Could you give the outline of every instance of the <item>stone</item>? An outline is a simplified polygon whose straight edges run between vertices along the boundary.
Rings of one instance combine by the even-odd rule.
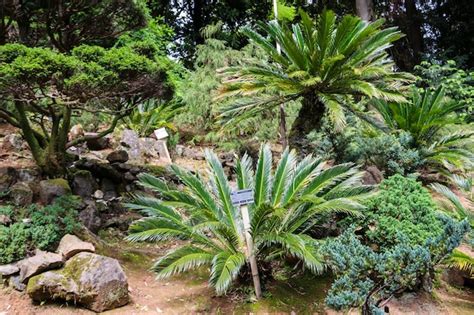
[[[12,221],[10,217],[4,214],[1,214],[0,217],[0,225],[8,226],[9,225],[13,222]]]
[[[90,171],[84,170],[79,170],[73,175],[72,184],[72,192],[76,195],[78,195],[84,198],[90,198],[97,188],[98,186]]]
[[[108,163],[124,163],[128,161],[129,157],[127,151],[123,150],[117,150],[110,153],[109,153],[106,159],[110,162]]]
[[[26,285],[20,281],[20,276],[14,276],[9,278],[9,285],[16,290],[21,292],[25,290],[26,289]]]
[[[27,287],[27,293],[36,302],[53,300],[73,303],[87,308],[95,312],[101,312],[123,306],[129,302],[127,277],[117,260],[107,257],[85,252],[81,252],[68,260],[62,269],[46,272],[32,278],[30,280]]]
[[[57,253],[62,255],[65,260],[69,259],[75,255],[81,252],[95,252],[95,248],[94,245],[88,242],[85,242],[78,238],[76,235],[66,234],[61,240],[57,250]]]
[[[11,167],[1,167],[0,170],[0,194],[9,190],[9,189],[14,183],[16,181],[17,173],[15,169]]]
[[[86,208],[79,213],[79,219],[82,224],[89,230],[94,233],[98,232],[101,226],[101,220],[98,214],[97,208],[93,202],[92,202],[88,204]]]
[[[108,137],[101,137],[99,138],[89,139],[86,141],[87,147],[91,150],[97,151],[105,149],[109,147],[110,143],[110,138]],[[87,137],[93,137],[97,136],[98,133],[88,132],[87,131],[84,135]]]
[[[174,150],[176,155],[176,156],[181,157],[183,156],[185,148],[185,146],[181,145],[177,144],[179,145],[176,145]]]
[[[138,134],[134,131],[129,129],[125,129],[122,133],[120,144],[125,147],[130,159],[135,160],[140,158],[140,143]]]
[[[22,150],[24,145],[23,139],[22,136],[16,133],[11,133],[13,134],[6,135],[3,139],[2,149],[5,151],[13,151],[17,152]]]
[[[116,188],[116,182],[113,181],[108,178],[103,178],[102,180],[100,190],[104,193],[103,197],[105,200],[109,200],[118,196]]]
[[[137,178],[130,172],[126,172],[124,175],[124,179],[130,182],[133,182],[137,180]]]
[[[13,264],[10,264],[6,265],[0,265],[0,276],[2,276],[4,277],[13,275],[19,272],[20,271],[19,267]]]
[[[59,197],[64,195],[71,194],[71,189],[68,183],[65,179],[58,178],[58,179],[43,180],[39,182],[39,201],[44,204],[49,204],[53,202],[55,198]]]
[[[79,138],[84,136],[84,130],[82,125],[81,124],[77,124],[73,126],[72,126],[69,132],[68,136],[68,140],[71,141]]]
[[[384,179],[383,174],[376,166],[368,166],[365,171],[365,173],[362,180],[365,185],[376,185],[378,184]]]
[[[27,206],[32,204],[34,194],[32,190],[28,184],[23,182],[19,182],[15,184],[10,188],[10,197],[13,203],[17,206],[23,206],[21,207]]]
[[[31,257],[24,259],[17,263],[17,265],[20,269],[20,282],[25,283],[27,282],[29,278],[45,271],[58,268],[63,265],[63,260],[62,256],[55,253],[46,252],[39,250],[37,250],[35,255]]]
[[[95,199],[103,199],[104,197],[104,193],[100,190],[96,190],[93,195]]]
[[[17,172],[18,181],[23,182],[29,183],[37,181],[39,178],[40,180],[40,174],[39,170],[35,169],[19,169]]]
[[[140,158],[160,158],[159,153],[157,147],[157,140],[152,138],[140,138],[139,141]]]

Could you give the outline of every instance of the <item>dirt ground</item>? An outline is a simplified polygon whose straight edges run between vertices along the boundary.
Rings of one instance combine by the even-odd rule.
[[[178,243],[151,245],[138,248],[127,243],[118,242],[98,252],[119,259],[128,277],[131,302],[127,306],[103,313],[113,315],[156,314],[295,314],[343,314],[327,309],[324,305],[324,299],[331,281],[330,277],[311,277],[304,279],[296,279],[286,283],[277,283],[267,284],[265,297],[256,304],[235,295],[218,298],[207,284],[208,270],[202,269],[195,273],[189,273],[165,280],[156,280],[152,272],[148,270],[157,256],[169,249],[175,247]],[[432,295],[407,293],[399,299],[395,299],[388,303],[390,314],[465,315],[474,314],[474,292],[470,290],[460,290],[442,284]],[[26,293],[21,293],[8,288],[0,288],[0,315],[67,315],[90,315],[94,312],[60,303],[44,304],[34,304]],[[348,314],[358,314],[355,310]]]

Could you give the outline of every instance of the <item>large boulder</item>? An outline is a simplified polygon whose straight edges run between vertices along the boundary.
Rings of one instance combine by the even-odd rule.
[[[44,180],[40,181],[39,186],[39,198],[41,203],[45,204],[49,204],[56,198],[64,195],[71,194],[71,189],[68,183],[65,179],[57,178],[59,179],[54,179]]]
[[[19,182],[15,184],[10,188],[10,197],[13,203],[17,206],[26,206],[31,205],[32,201],[33,203],[33,198],[34,194],[28,183]]]
[[[69,259],[75,255],[81,252],[95,252],[95,248],[93,244],[83,241],[74,235],[66,234],[61,240],[57,250],[57,253],[62,255],[65,260]]]
[[[33,276],[48,270],[59,268],[63,265],[63,260],[62,255],[57,254],[38,250],[37,249],[36,254],[37,255],[24,259],[17,263],[17,265],[20,269],[20,282],[25,283]]]
[[[127,279],[125,274],[117,260],[111,258],[90,253],[83,252],[76,255],[66,262],[65,266],[61,270],[49,271],[34,277],[28,281],[27,292],[32,299],[36,301],[42,301],[55,300],[64,301],[80,305],[96,312],[101,312],[122,306],[129,302],[128,287]]]
[[[86,170],[79,170],[73,175],[72,184],[72,189],[73,193],[80,196],[84,198],[90,198],[91,196],[97,188],[97,184],[94,178],[90,172]]]

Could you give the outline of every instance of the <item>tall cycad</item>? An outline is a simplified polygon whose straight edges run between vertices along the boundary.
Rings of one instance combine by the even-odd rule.
[[[400,92],[404,82],[411,80],[411,75],[394,72],[394,64],[385,51],[393,42],[403,36],[396,28],[382,29],[383,19],[369,24],[357,17],[346,15],[338,23],[333,11],[324,11],[315,23],[307,14],[301,12],[301,22],[288,27],[275,21],[259,24],[259,30],[264,36],[254,30],[246,29],[245,34],[268,54],[270,62],[253,66],[234,67],[223,70],[225,78],[221,90],[221,97],[238,95],[242,96],[241,100],[221,110],[223,119],[229,123],[238,121],[270,107],[285,103],[292,99],[302,98],[302,107],[290,133],[290,143],[294,146],[301,146],[307,133],[320,127],[323,115],[327,112],[335,123],[340,126],[344,125],[344,110],[356,111],[355,107],[350,104],[362,97],[400,101],[404,99]],[[281,46],[281,55],[275,47],[275,42]]]
[[[254,203],[249,205],[251,229],[255,253],[259,262],[277,258],[293,257],[301,261],[304,266],[316,274],[324,269],[324,263],[318,253],[318,242],[306,233],[314,224],[318,214],[336,212],[341,212],[357,215],[362,207],[360,200],[368,195],[370,187],[360,185],[362,173],[350,164],[330,166],[318,159],[307,157],[298,163],[294,151],[285,151],[275,171],[272,173],[272,156],[268,146],[264,146],[261,150],[255,171],[249,157],[245,156],[238,161],[236,168],[236,185],[238,189],[251,188],[254,192]],[[219,294],[225,293],[242,270],[246,262],[241,218],[239,209],[232,205],[230,196],[231,188],[220,162],[213,152],[207,151],[206,156],[208,167],[209,183],[199,175],[194,175],[176,166],[171,167],[174,173],[184,185],[184,189],[178,190],[170,187],[163,181],[150,175],[140,175],[140,185],[159,193],[160,199],[138,195],[128,207],[142,212],[146,216],[132,225],[128,239],[132,241],[154,241],[177,238],[189,241],[161,257],[153,267],[160,278],[168,277],[206,264],[211,270],[209,282]]]

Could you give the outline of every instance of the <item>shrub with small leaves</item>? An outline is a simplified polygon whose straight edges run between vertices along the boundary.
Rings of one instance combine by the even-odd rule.
[[[69,233],[73,233],[79,226],[77,218],[77,208],[79,200],[70,196],[59,197],[52,205],[42,207],[33,205],[27,209],[24,216],[30,219],[29,223],[19,222],[24,217],[19,217],[17,222],[9,226],[0,226],[0,264],[6,264],[24,258],[27,252],[36,248],[44,250],[54,250],[62,236]],[[13,209],[10,207],[0,207],[1,212],[8,213],[13,217]]]
[[[327,263],[333,271],[336,277],[326,299],[327,305],[338,310],[356,307],[362,307],[362,314],[373,314],[384,313],[378,308],[395,293],[400,293],[408,289],[417,289],[423,286],[430,288],[435,267],[458,246],[469,229],[469,225],[466,220],[458,222],[446,216],[441,216],[434,219],[445,226],[436,237],[427,239],[424,244],[410,244],[409,239],[403,233],[399,233],[399,242],[390,248],[373,249],[369,244],[365,244],[356,236],[354,227],[348,230],[340,236],[326,243],[323,250],[327,258]]]
[[[367,215],[361,224],[366,233],[369,242],[381,247],[390,247],[400,243],[402,238],[412,245],[423,245],[428,238],[438,235],[442,230],[442,225],[436,218],[436,206],[429,193],[416,179],[404,177],[400,175],[395,175],[381,182],[379,193],[368,202],[368,210]]]

